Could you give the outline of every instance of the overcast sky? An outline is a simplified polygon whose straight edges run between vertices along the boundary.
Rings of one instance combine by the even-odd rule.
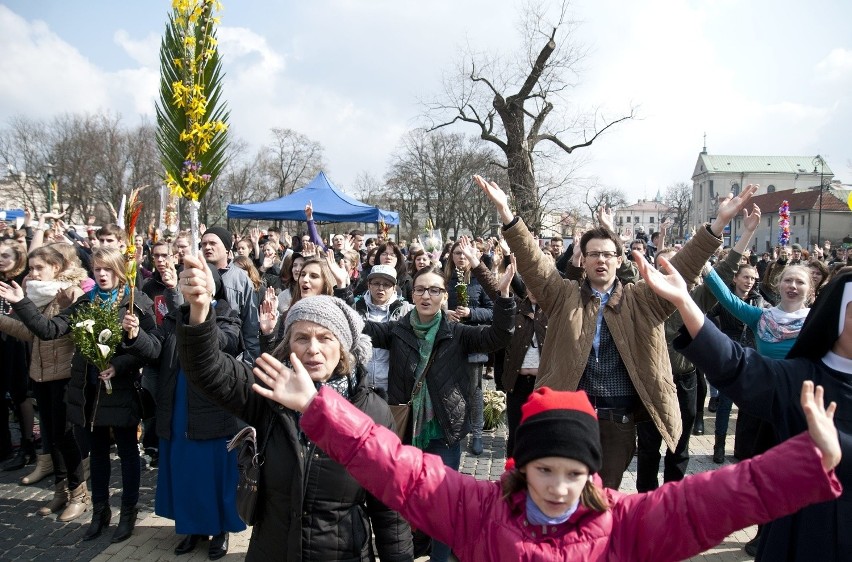
[[[713,154],[784,155],[823,155],[839,180],[852,182],[852,31],[852,1],[818,0],[806,3],[790,0],[579,0],[571,5],[579,41],[590,49],[579,85],[569,93],[570,110],[600,109],[613,117],[637,105],[640,118],[617,127],[581,154],[587,161],[579,175],[625,190],[630,199],[652,196],[674,182],[689,180],[706,131],[708,151]],[[443,75],[450,73],[466,47],[494,54],[510,52],[521,44],[516,23],[520,2],[487,0],[313,0],[309,1],[225,0],[219,36],[226,74],[225,95],[230,107],[232,132],[257,146],[270,140],[270,127],[289,127],[323,144],[330,179],[350,190],[361,171],[383,177],[390,155],[406,130],[425,124],[421,100],[439,97]],[[45,119],[61,113],[111,111],[133,125],[145,116],[152,123],[158,86],[158,48],[171,3],[165,0],[123,1],[16,0],[0,2],[0,125],[15,115]]]

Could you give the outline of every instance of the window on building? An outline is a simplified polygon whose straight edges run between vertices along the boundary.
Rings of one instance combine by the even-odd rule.
[[[793,214],[792,221],[792,225],[794,226],[796,225],[796,221],[797,217],[794,215]]]
[[[649,222],[650,224],[654,224],[655,220],[655,216],[654,218],[653,216],[649,218]]]
[[[639,217],[638,216],[634,216],[634,223],[639,223],[640,221]]]
[[[735,196],[739,194],[740,192],[740,185],[736,182],[731,184],[731,193]]]
[[[714,195],[714,180],[709,180],[708,183],[708,194],[710,199],[712,199]]]
[[[618,224],[619,226],[623,225],[624,219],[624,217],[619,217],[618,220]]]
[[[776,190],[775,186],[771,184],[767,186],[767,193],[774,193]]]
[[[699,202],[703,201],[703,184],[697,184],[697,190],[698,200]]]
[[[631,216],[627,216],[626,218],[626,222],[629,223],[631,222]]]

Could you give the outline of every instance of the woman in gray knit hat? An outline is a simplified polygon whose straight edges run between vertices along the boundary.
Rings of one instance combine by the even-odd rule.
[[[179,286],[191,308],[178,319],[177,333],[179,356],[188,379],[211,399],[256,428],[258,448],[263,454],[258,496],[257,522],[254,526],[246,560],[286,559],[291,560],[373,560],[377,554],[382,560],[401,561],[414,559],[410,529],[404,520],[365,491],[342,466],[333,461],[299,430],[299,414],[253,392],[254,375],[246,365],[219,351],[215,343],[217,336],[215,313],[210,307],[210,281],[207,270],[197,258],[186,257]],[[369,339],[361,334],[364,321],[339,298],[321,295],[302,298],[290,308],[282,325],[284,337],[272,355],[264,354],[257,360],[256,369],[282,369],[293,353],[305,367],[317,387],[329,386],[380,424],[391,428],[393,419],[386,403],[367,387],[363,366],[373,352]],[[375,535],[376,553],[371,546],[371,535]]]

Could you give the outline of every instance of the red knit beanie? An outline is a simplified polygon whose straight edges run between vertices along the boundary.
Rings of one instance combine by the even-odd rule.
[[[533,392],[523,406],[521,421],[516,431],[514,456],[515,466],[520,468],[536,459],[546,457],[561,457],[575,459],[587,465],[591,473],[600,471],[602,454],[597,416],[585,392],[555,391],[547,387],[541,387]]]

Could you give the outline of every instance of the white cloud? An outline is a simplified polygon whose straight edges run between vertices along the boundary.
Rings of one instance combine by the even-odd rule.
[[[816,64],[816,73],[818,77],[828,81],[838,81],[852,79],[852,49],[835,48],[823,59]]]

